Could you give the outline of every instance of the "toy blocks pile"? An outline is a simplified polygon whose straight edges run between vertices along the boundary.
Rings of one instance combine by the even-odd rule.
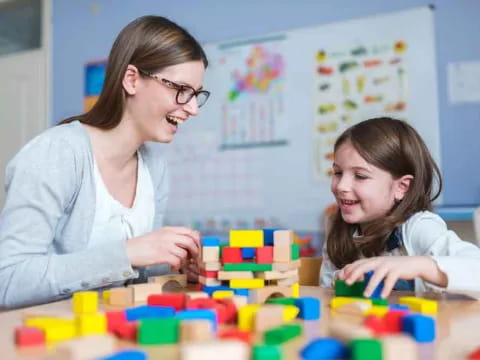
[[[419,359],[417,343],[427,343],[435,340],[435,319],[431,316],[436,314],[438,305],[436,301],[413,297],[400,297],[398,304],[389,305],[386,299],[379,298],[383,287],[383,283],[379,284],[370,298],[366,298],[362,295],[373,273],[367,273],[364,280],[348,286],[343,280],[335,280],[335,297],[331,299],[330,305],[332,312],[332,319],[329,324],[328,333],[332,338],[321,338],[311,343],[303,349],[302,356],[306,359],[313,359],[320,354],[327,354],[334,358],[349,358],[360,360],[374,360],[379,359],[398,360],[414,360]]]
[[[299,254],[299,245],[295,243],[296,234],[290,230],[262,229],[264,230],[232,230],[229,234],[229,240],[227,244],[220,244],[219,238],[202,238],[200,283],[203,285],[202,290],[214,296],[224,296],[228,294],[247,295],[250,303],[263,303],[268,298],[275,294],[287,297],[299,297],[298,270],[300,265]]]

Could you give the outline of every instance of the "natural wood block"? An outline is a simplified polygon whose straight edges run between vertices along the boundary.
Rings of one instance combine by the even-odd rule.
[[[295,235],[294,231],[290,230],[276,230],[273,235],[274,239],[274,246],[289,246],[294,243]]]
[[[109,303],[110,305],[121,306],[129,306],[133,305],[133,289],[131,288],[119,287],[121,288],[114,288],[110,289]]]
[[[249,297],[249,303],[262,304],[269,298],[272,297],[292,297],[292,291],[290,287],[284,286],[267,286],[260,289],[254,289],[250,290]]]
[[[348,303],[340,306],[335,309],[335,312],[340,314],[344,314],[358,316],[364,316],[371,307],[371,304],[365,303],[367,302],[353,301],[355,302]]]
[[[307,286],[318,286],[320,282],[319,281],[319,277],[322,260],[322,257],[300,257],[300,267],[298,271],[299,273],[299,281],[300,285]]]
[[[252,271],[219,271],[218,274],[218,279],[221,280],[244,279],[250,279],[254,278],[254,275]]]
[[[418,348],[417,343],[410,336],[402,335],[390,335],[388,336],[383,336],[380,340],[382,344],[383,358],[385,360],[415,360],[419,359]]]
[[[292,270],[282,271],[267,271],[259,273],[258,273],[254,276],[267,280],[276,280],[289,278],[298,274],[298,270],[296,269],[290,269]]]
[[[73,339],[59,344],[52,355],[51,359],[60,360],[81,360],[105,357],[116,351],[116,342],[115,337],[108,335],[96,335],[94,336],[90,336]]]
[[[148,282],[162,285],[162,291],[159,293],[179,292],[183,291],[187,285],[187,278],[186,274],[168,274],[170,275],[165,275],[150,277],[148,278]]]
[[[286,271],[290,270],[297,269],[300,267],[300,260],[293,260],[289,262],[280,263],[282,262],[276,262],[272,264],[272,270],[275,271]]]
[[[221,281],[217,279],[212,278],[208,278],[201,276],[199,276],[199,283],[209,286],[219,286],[221,285]]]
[[[273,252],[273,261],[276,262],[290,262],[291,260],[291,245],[274,245]]]
[[[201,291],[192,291],[194,292],[190,292],[186,293],[188,299],[207,298],[210,296],[206,293]]]
[[[212,247],[206,246],[208,247],[202,247],[201,255],[202,253],[201,260],[204,262],[215,262],[219,261],[219,255],[220,251],[218,250],[221,249],[217,246]]]
[[[212,322],[209,320],[190,320],[186,321],[182,321],[180,324],[180,339],[182,343],[187,342],[195,342],[208,341],[213,340],[213,335]]]
[[[283,286],[290,286],[298,282],[299,280],[299,278],[297,274],[294,275],[288,278],[283,279],[279,279],[277,282],[278,285]]]
[[[132,289],[133,297],[133,302],[146,302],[149,295],[156,294],[161,294],[165,291],[163,291],[164,284],[158,283],[145,283],[143,284],[135,284],[127,286]]]
[[[368,329],[362,326],[334,319],[328,324],[328,335],[337,338],[343,342],[347,342],[353,339],[358,338],[372,338],[372,332]]]
[[[181,359],[184,360],[214,359],[243,360],[250,360],[250,346],[241,341],[231,340],[226,340],[224,341],[219,341],[196,343],[192,343],[182,344],[181,349]]]
[[[216,261],[217,262],[212,262],[202,263],[201,262],[200,267],[206,271],[217,271],[221,270],[222,267],[220,262]]]
[[[284,310],[282,305],[266,304],[259,308],[255,315],[254,326],[254,330],[259,333],[264,331],[278,326],[283,324],[283,312]]]

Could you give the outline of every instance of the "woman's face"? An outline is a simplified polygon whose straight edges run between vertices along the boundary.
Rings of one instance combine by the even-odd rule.
[[[196,97],[194,95],[190,101],[185,104],[178,104],[176,100],[178,89],[175,85],[185,85],[199,91],[202,87],[205,70],[204,65],[202,61],[192,61],[167,67],[154,74],[156,78],[145,76],[140,76],[137,84],[137,88],[134,96],[129,99],[125,110],[126,116],[133,119],[140,136],[143,141],[152,141],[166,143],[171,142],[179,127],[183,126],[190,116],[194,116],[198,114],[198,106]],[[178,96],[181,100],[182,95]]]

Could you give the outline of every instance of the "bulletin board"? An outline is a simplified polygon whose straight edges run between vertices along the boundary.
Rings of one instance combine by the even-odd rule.
[[[333,142],[344,129],[362,120],[385,115],[407,120],[421,133],[436,161],[440,164],[439,128],[434,37],[434,14],[430,8],[425,7],[278,33],[204,45],[210,63],[203,86],[213,94],[198,116],[181,125],[173,143],[165,147],[172,180],[167,223],[193,226],[201,230],[227,230],[232,228],[281,227],[313,232],[321,230],[323,210],[334,201],[330,191],[330,172]]]

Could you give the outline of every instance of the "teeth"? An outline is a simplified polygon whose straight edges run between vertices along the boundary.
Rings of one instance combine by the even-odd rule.
[[[186,121],[185,120],[181,118],[176,117],[168,115],[167,117],[166,115],[167,120],[170,122],[176,124],[174,125],[182,124]]]
[[[352,205],[358,203],[358,201],[350,200],[342,200],[342,204],[343,203],[347,205]]]

